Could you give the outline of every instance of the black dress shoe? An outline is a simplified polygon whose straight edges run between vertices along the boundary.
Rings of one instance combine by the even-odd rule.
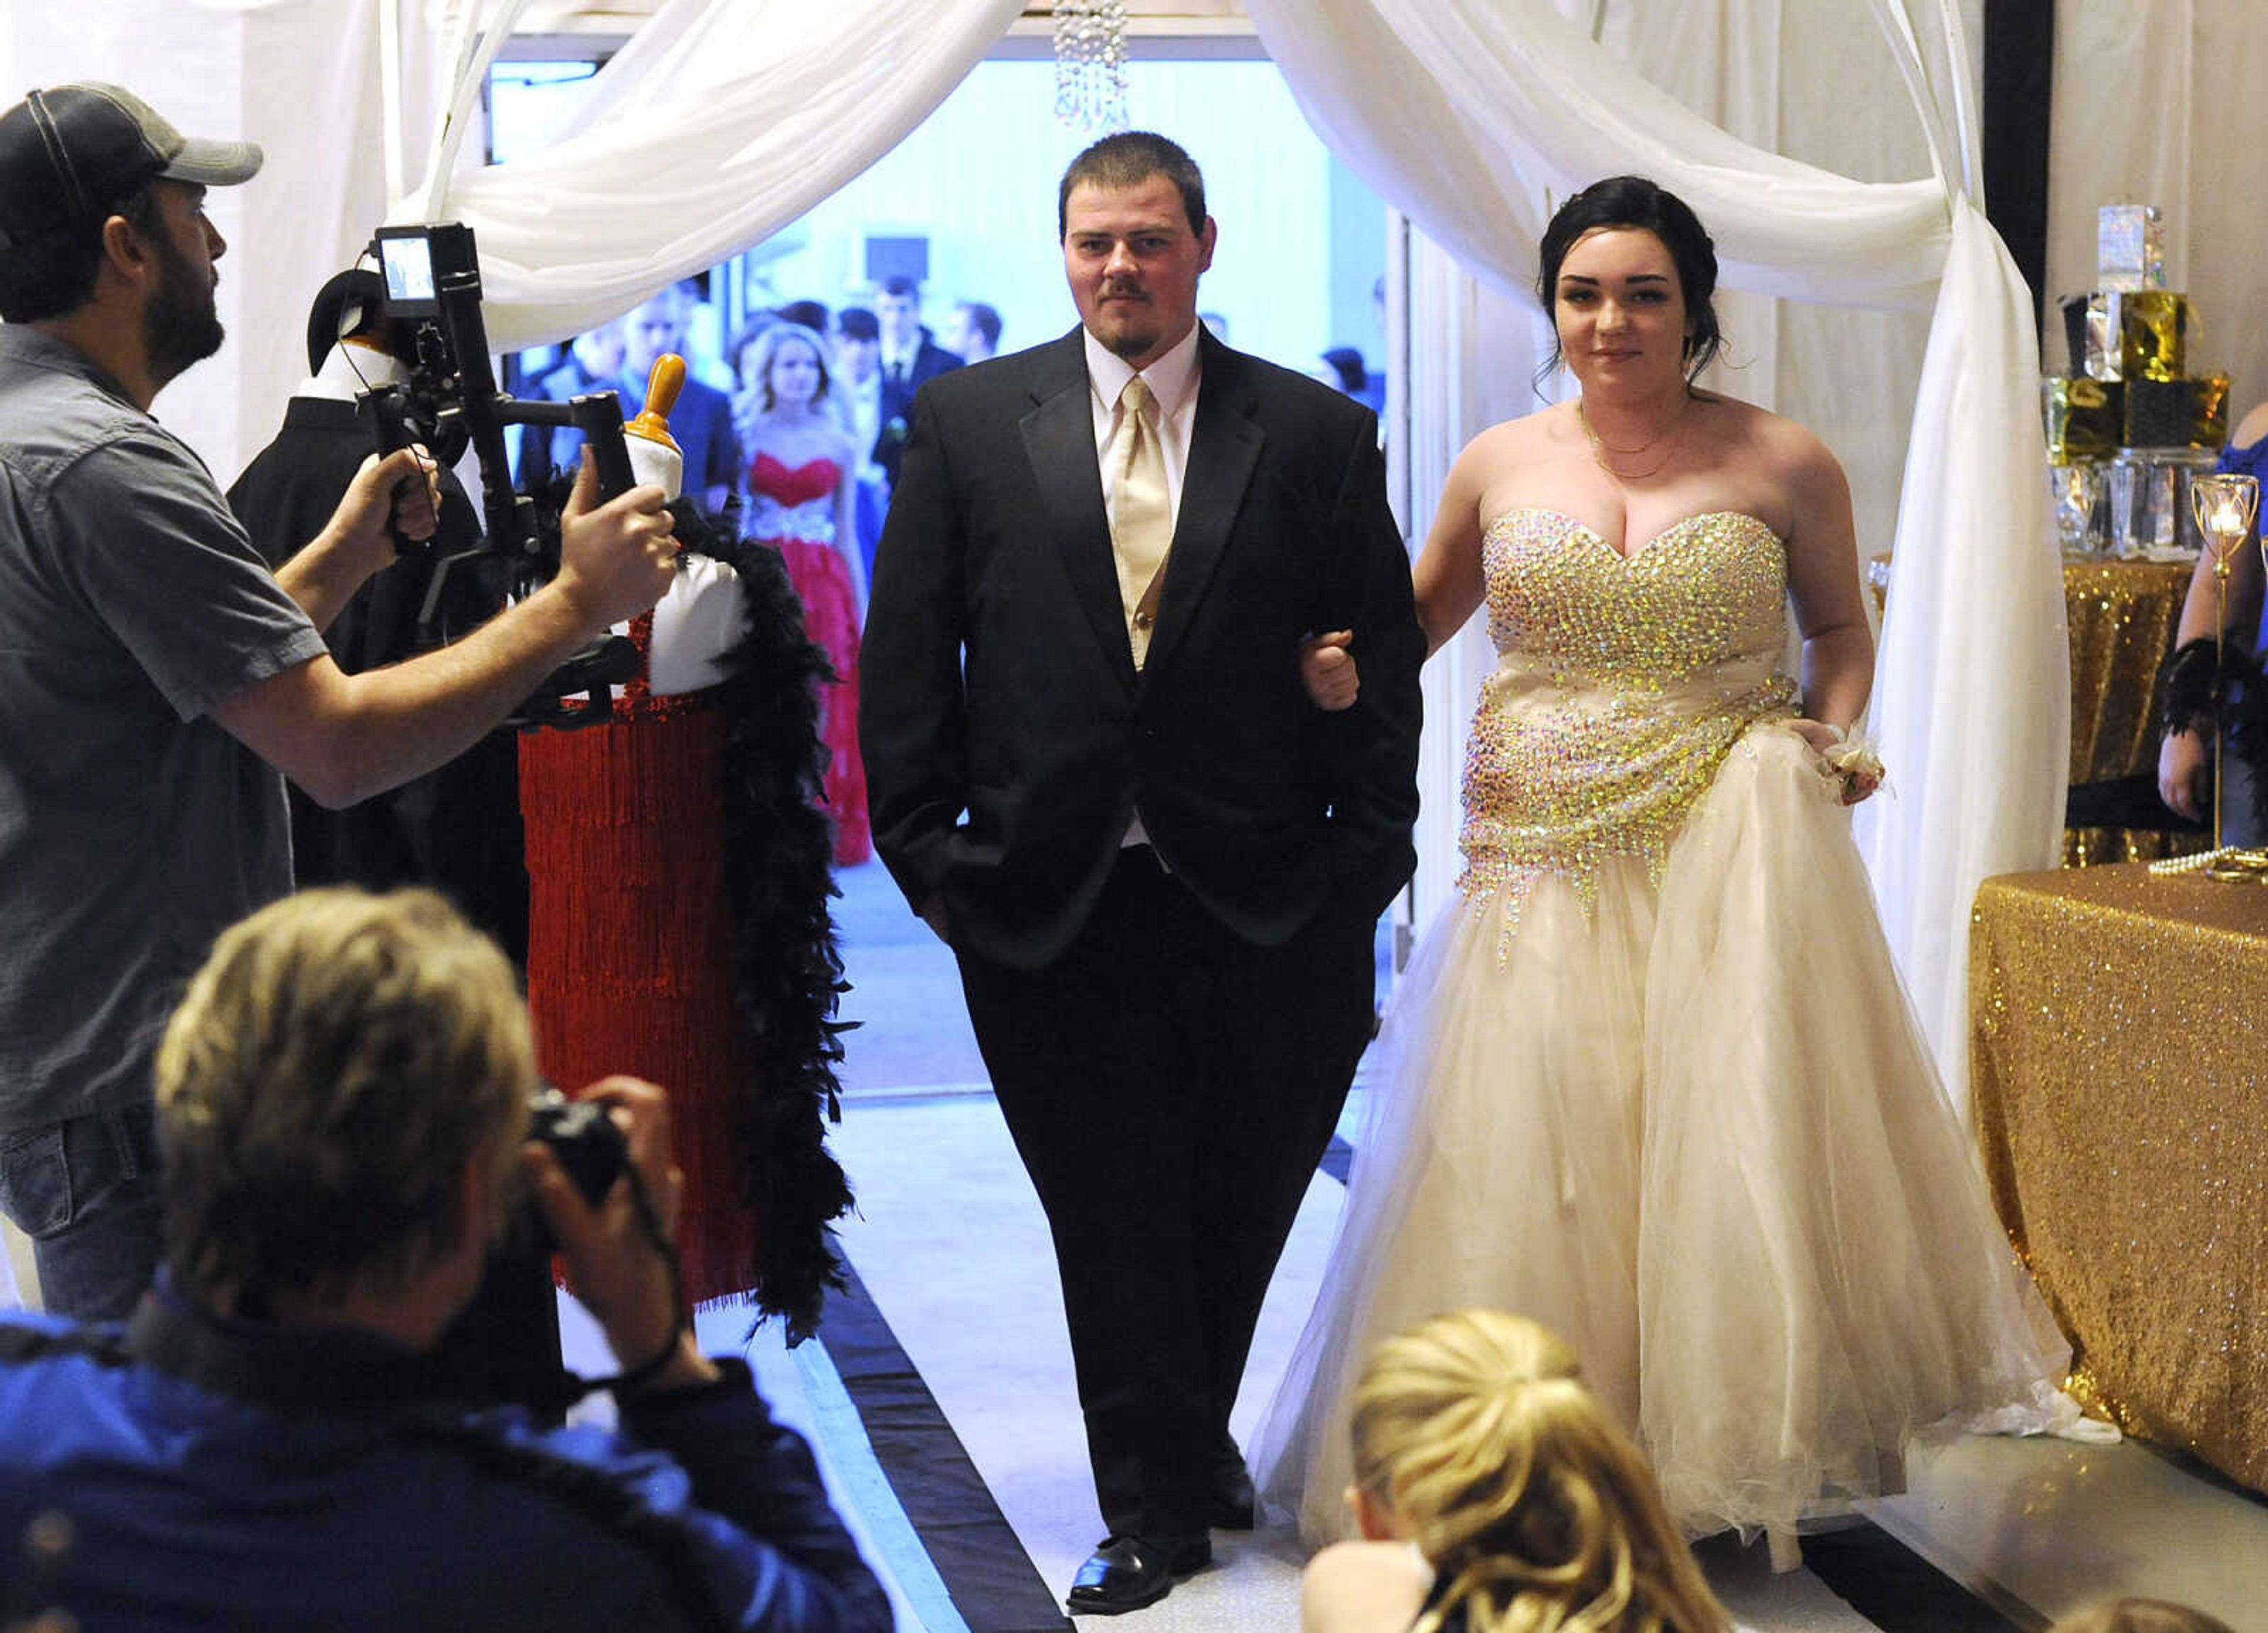
[[[1191,1574],[1211,1563],[1211,1540],[1202,1536],[1174,1542],[1132,1537],[1111,1536],[1079,1567],[1067,1597],[1067,1610],[1073,1615],[1117,1615],[1145,1607],[1165,1597],[1175,1580]]]
[[[1207,1498],[1206,1519],[1210,1527],[1246,1532],[1254,1528],[1257,1497],[1248,1472],[1241,1459],[1219,1466],[1211,1480]]]

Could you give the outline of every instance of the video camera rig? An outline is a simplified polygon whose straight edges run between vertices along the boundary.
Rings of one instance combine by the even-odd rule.
[[[357,398],[357,412],[381,455],[420,442],[446,466],[454,466],[468,446],[475,452],[481,477],[485,551],[509,563],[514,595],[523,595],[558,570],[559,515],[512,485],[504,430],[515,423],[573,426],[593,452],[602,502],[634,486],[619,398],[609,389],[562,401],[516,400],[497,386],[482,314],[481,283],[474,232],[459,222],[379,228],[372,246],[384,280],[388,318],[410,327],[414,338],[408,383],[382,386]],[[637,674],[638,655],[626,638],[608,636],[567,661],[514,717],[518,724],[571,727],[610,717],[610,685]],[[432,618],[452,558],[443,559],[431,578],[419,624],[425,628]],[[588,690],[589,707],[566,707],[561,697]]]

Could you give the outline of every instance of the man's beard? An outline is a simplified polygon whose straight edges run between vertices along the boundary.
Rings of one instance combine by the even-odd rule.
[[[162,276],[144,313],[144,342],[151,372],[161,385],[220,349],[225,334],[217,312],[214,288],[210,282],[202,286],[185,256],[170,242],[161,240],[157,244]]]

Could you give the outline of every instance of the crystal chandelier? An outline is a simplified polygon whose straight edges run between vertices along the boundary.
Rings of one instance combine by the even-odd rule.
[[[1128,125],[1126,29],[1127,7],[1123,0],[1057,0],[1053,14],[1053,46],[1057,66],[1057,118],[1076,131],[1095,134],[1124,129]]]

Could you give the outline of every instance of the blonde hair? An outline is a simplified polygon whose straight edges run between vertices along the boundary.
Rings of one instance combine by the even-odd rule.
[[[826,342],[816,331],[799,324],[782,320],[767,327],[749,342],[755,352],[749,367],[755,379],[748,383],[762,413],[770,414],[777,407],[771,378],[774,364],[784,342],[800,342],[811,349],[820,377],[809,406],[815,409],[828,401],[832,378]]]
[[[2142,1598],[2127,1598],[2093,1605],[2056,1622],[2048,1633],[2235,1633],[2228,1624],[2205,1612],[2169,1601]]]
[[[1561,1340],[1535,1321],[1487,1309],[1440,1316],[1379,1345],[1354,1393],[1352,1428],[1354,1478],[1373,1499],[1384,1503],[1447,1584],[1411,1633],[1460,1624],[1475,1633],[1719,1633],[1731,1627],[1668,1516],[1645,1456],[1582,1383],[1574,1355]]]
[[[169,1024],[158,1052],[156,1073],[170,1267],[182,1290],[225,1307],[255,1307],[274,1289],[333,1297],[358,1286],[389,1287],[459,1244],[462,1212],[459,1188],[472,1161],[491,1162],[500,1196],[536,1076],[530,1026],[510,961],[436,893],[416,889],[380,896],[357,890],[323,888],[280,900],[223,933]]]

